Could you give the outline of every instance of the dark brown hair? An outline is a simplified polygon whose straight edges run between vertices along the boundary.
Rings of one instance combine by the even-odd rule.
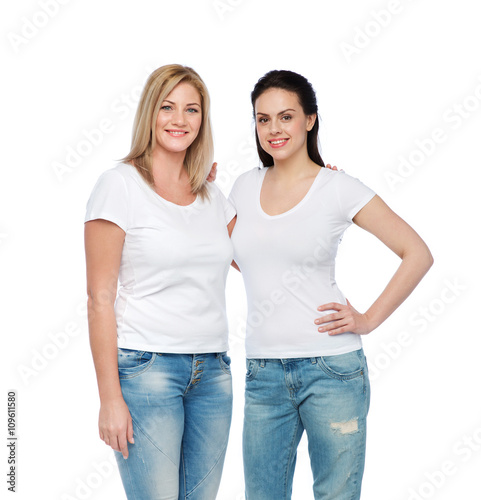
[[[314,126],[307,134],[307,149],[309,157],[313,162],[323,167],[325,166],[319,151],[318,133],[319,129],[319,119],[316,96],[313,88],[309,81],[301,75],[291,71],[283,70],[272,70],[259,79],[254,88],[251,94],[251,100],[255,120],[255,102],[264,92],[272,88],[278,88],[296,94],[305,115],[316,115]],[[268,167],[273,166],[274,162],[272,156],[261,147],[256,129],[255,135],[258,154],[264,167]]]

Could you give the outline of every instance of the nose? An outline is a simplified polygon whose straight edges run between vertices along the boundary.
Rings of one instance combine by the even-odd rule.
[[[279,133],[280,133],[280,127],[278,122],[277,119],[271,119],[269,123],[269,130],[270,134],[275,135]]]
[[[179,126],[184,126],[185,124],[185,117],[183,111],[184,110],[179,109],[175,111],[172,120],[172,124]]]

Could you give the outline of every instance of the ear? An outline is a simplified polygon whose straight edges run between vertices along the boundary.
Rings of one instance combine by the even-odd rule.
[[[317,116],[317,114],[313,114],[311,115],[307,115],[307,124],[306,129],[308,132],[311,131],[314,126]]]

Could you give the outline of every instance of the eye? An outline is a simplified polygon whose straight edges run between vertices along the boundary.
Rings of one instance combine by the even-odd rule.
[[[267,123],[267,118],[259,118],[258,121],[258,123],[265,124],[263,123]]]
[[[189,108],[186,110],[190,113],[197,113],[200,111],[196,108]]]
[[[159,109],[166,111],[168,111],[172,110],[172,107],[168,105],[164,105],[166,106],[163,106]]]
[[[287,121],[291,120],[292,117],[289,115],[284,115],[283,117],[282,115],[282,119],[283,121]]]

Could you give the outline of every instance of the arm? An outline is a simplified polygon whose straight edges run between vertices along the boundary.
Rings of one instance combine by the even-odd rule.
[[[365,313],[361,314],[354,309],[349,302],[345,305],[335,303],[325,304],[317,309],[321,311],[333,308],[337,313],[330,314],[316,320],[316,324],[321,324],[332,321],[333,322],[319,328],[319,331],[327,331],[331,336],[349,331],[360,334],[367,334],[374,330],[394,312],[411,293],[421,280],[433,263],[433,258],[426,244],[412,228],[389,208],[380,197],[376,196],[356,214],[353,220],[358,226],[373,234],[402,259],[402,262],[382,293]]]
[[[227,226],[228,232],[230,238],[232,235],[232,233],[236,223],[237,216],[234,216],[234,217],[229,223]],[[233,259],[231,266],[233,267],[240,272],[241,271]]]
[[[85,244],[87,277],[89,337],[97,378],[101,404],[99,418],[99,433],[102,440],[116,451],[121,451],[125,459],[128,457],[128,449],[127,440],[133,444],[133,430],[131,416],[122,395],[118,373],[117,350],[117,336],[114,306],[117,289],[117,283],[125,232],[115,224],[105,220],[99,219],[85,223]]]
[[[214,182],[216,178],[217,170],[217,164],[218,163],[214,162],[208,175],[206,180],[209,182]]]

